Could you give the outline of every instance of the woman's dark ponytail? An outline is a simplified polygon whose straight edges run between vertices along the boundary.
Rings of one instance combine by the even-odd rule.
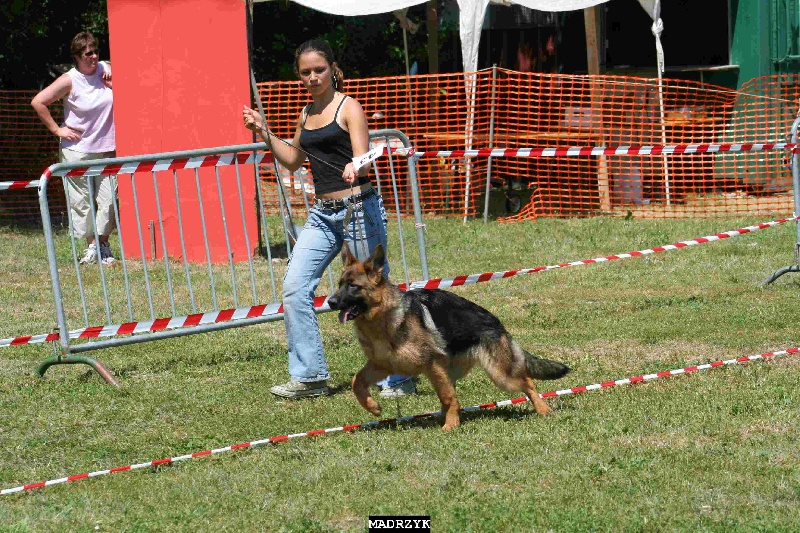
[[[333,88],[337,91],[342,91],[343,83],[344,79],[344,75],[342,71],[336,63],[333,63],[331,67],[332,69],[332,76]]]

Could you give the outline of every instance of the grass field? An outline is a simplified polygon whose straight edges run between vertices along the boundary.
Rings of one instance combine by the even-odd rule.
[[[432,531],[795,531],[800,520],[800,354],[548,400],[555,416],[542,419],[526,404],[464,414],[461,429],[444,433],[437,418],[366,430],[312,437],[132,472],[109,475],[0,497],[0,529],[7,531],[365,531],[368,515],[431,515]],[[0,489],[275,436],[368,421],[372,417],[358,406],[348,384],[364,361],[351,329],[329,312],[319,317],[335,393],[323,398],[293,402],[273,399],[267,388],[288,378],[285,339],[281,322],[93,352],[123,384],[116,390],[83,366],[57,366],[40,379],[32,373],[51,350],[42,344],[0,349]],[[758,285],[775,270],[792,263],[796,226],[791,223],[727,240],[644,257],[571,268],[451,289],[495,312],[518,341],[533,353],[567,363],[573,371],[560,381],[539,383],[540,393],[798,346],[799,276],[790,273],[764,289]],[[767,219],[681,220],[547,219],[513,225],[444,219],[428,219],[428,256],[434,278],[546,265],[642,249],[733,229]],[[49,332],[55,320],[41,232],[0,228],[0,338]],[[459,384],[459,398],[464,407],[508,398],[478,369]],[[383,403],[385,416],[408,415],[440,409],[429,383],[422,378],[416,396]],[[395,241],[389,259],[399,261]]]

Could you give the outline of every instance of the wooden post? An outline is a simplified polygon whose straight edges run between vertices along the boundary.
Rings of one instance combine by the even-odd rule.
[[[584,18],[586,38],[587,61],[588,71],[588,75],[595,75],[600,74],[600,66],[598,46],[599,37],[599,27],[598,20],[600,13],[597,6],[584,8]]]
[[[427,29],[428,33],[427,48],[428,56],[429,74],[438,74],[438,25],[437,4],[437,0],[428,0],[427,5]]]
[[[598,6],[584,8],[584,16],[586,39],[587,61],[587,69],[590,76],[600,75],[600,56],[598,44],[601,38],[599,21],[601,13]],[[608,170],[608,164],[606,156],[599,156],[597,176],[600,207],[603,212],[611,211],[610,188]],[[595,97],[597,92],[592,84],[592,101],[590,115],[592,122],[592,127],[597,129],[600,143],[605,145],[602,121],[602,97]]]

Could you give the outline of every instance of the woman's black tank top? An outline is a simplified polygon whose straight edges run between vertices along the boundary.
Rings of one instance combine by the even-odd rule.
[[[353,151],[349,133],[339,125],[338,118],[340,110],[344,102],[348,97],[344,96],[337,108],[332,122],[325,126],[315,129],[305,129],[305,123],[311,104],[307,107],[304,113],[300,136],[300,146],[315,158],[309,157],[316,194],[325,194],[345,190],[350,187],[342,177],[342,172],[345,166],[352,161]],[[369,176],[359,176],[355,182],[359,185],[369,183]],[[318,158],[342,170],[338,170],[318,161]]]

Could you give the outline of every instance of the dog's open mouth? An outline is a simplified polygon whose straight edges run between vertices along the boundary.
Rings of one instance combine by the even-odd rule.
[[[360,313],[358,306],[353,306],[346,309],[341,310],[338,316],[340,323],[344,323],[357,317]]]

